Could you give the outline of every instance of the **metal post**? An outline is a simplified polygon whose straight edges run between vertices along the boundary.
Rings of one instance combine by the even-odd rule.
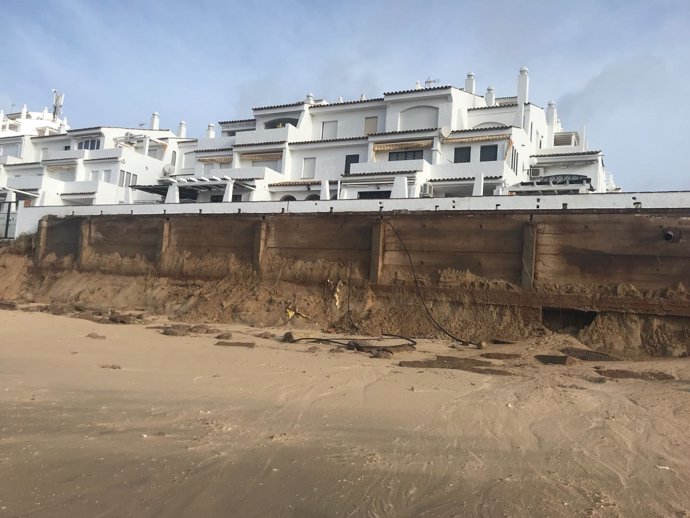
[[[12,202],[6,202],[7,206],[6,220],[5,225],[4,238],[9,238],[9,226],[10,218],[11,206]],[[17,203],[19,202],[14,202]]]

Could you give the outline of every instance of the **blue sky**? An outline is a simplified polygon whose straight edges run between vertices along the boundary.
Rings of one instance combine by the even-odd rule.
[[[383,92],[413,87],[415,81],[429,78],[462,87],[467,71],[474,71],[480,93],[492,84],[498,96],[515,95],[517,71],[524,64],[530,69],[530,100],[542,106],[554,99],[566,130],[585,127],[590,148],[605,150],[605,163],[625,190],[690,190],[690,169],[685,153],[685,127],[690,111],[690,0],[624,1],[611,0],[543,1],[340,1],[188,1],[72,0],[50,1],[3,0],[0,4],[1,33],[0,68],[0,109],[27,103],[34,111],[50,104],[53,87],[66,93],[64,110],[73,128],[97,125],[136,126],[158,110],[162,127],[175,129],[179,120],[187,120],[189,136],[200,136],[209,122],[251,116],[251,107],[300,100],[309,92],[324,99],[375,97]]]

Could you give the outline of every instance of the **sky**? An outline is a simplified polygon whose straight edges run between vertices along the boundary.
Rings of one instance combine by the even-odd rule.
[[[381,97],[382,92],[413,88],[416,81],[434,80],[463,88],[467,72],[475,73],[478,93],[493,85],[497,96],[515,96],[518,71],[522,65],[530,70],[530,100],[544,108],[550,99],[555,101],[565,130],[585,130],[589,149],[603,149],[605,165],[623,190],[690,190],[690,167],[684,151],[686,144],[685,127],[690,111],[690,0],[574,0],[413,1],[409,0],[327,1],[84,0],[0,1],[0,110],[19,109],[25,102],[34,112],[52,104],[52,88],[65,94],[64,114],[73,128],[99,125],[133,127],[149,122],[151,112],[160,112],[161,127],[176,130],[179,120],[187,120],[188,136],[202,136],[208,122],[252,117],[251,107],[299,101],[309,93],[327,100]]]

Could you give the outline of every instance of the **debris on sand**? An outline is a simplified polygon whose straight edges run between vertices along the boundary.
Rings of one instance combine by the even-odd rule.
[[[223,341],[219,341],[214,344],[216,346],[233,347],[254,348],[255,344],[252,342],[235,342]]]
[[[536,360],[543,364],[550,365],[564,365],[569,366],[576,365],[580,362],[576,358],[566,355],[554,355],[540,354],[535,356]]]
[[[189,333],[198,334],[213,334],[218,333],[218,329],[212,327],[204,324],[199,324],[193,326],[189,328]]]
[[[499,360],[508,359],[517,359],[521,358],[521,354],[508,353],[492,352],[484,353],[480,354],[481,357],[491,359],[501,359]]]
[[[16,302],[2,299],[0,299],[0,310],[18,310]]]
[[[612,369],[608,370],[604,369],[599,369],[594,371],[601,376],[617,379],[637,379],[649,381],[662,381],[673,380],[676,378],[668,373],[657,371],[631,371],[619,369]]]
[[[436,359],[408,361],[402,361],[398,364],[402,367],[421,368],[436,368],[461,370],[475,373],[499,375],[513,375],[513,373],[503,370],[491,368],[486,368],[493,365],[492,362],[473,358],[463,358],[451,356],[445,356],[437,355]]]
[[[162,330],[162,334],[168,336],[186,336],[190,333],[191,326],[185,325],[174,325],[172,326],[164,327]]]
[[[95,333],[90,333],[86,335],[87,338],[103,340],[107,338],[103,335],[102,335]]]
[[[567,347],[560,350],[566,355],[580,360],[587,361],[621,361],[621,358],[605,353],[581,348]]]
[[[231,340],[233,335],[232,334],[231,332],[225,332],[223,333],[217,334],[215,338],[218,340]]]
[[[105,369],[117,370],[121,369],[121,366],[116,364],[104,364],[99,367]]]
[[[371,351],[370,356],[371,358],[384,359],[390,359],[393,357],[393,353],[385,348],[381,348],[381,349]]]

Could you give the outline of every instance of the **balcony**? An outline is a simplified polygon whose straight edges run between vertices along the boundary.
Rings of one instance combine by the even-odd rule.
[[[430,165],[428,170],[429,174],[429,179],[438,180],[464,178],[474,178],[478,173],[483,173],[484,177],[502,177],[507,174],[514,175],[512,171],[504,161],[493,161],[495,162],[450,163]]]
[[[43,180],[43,176],[33,175],[21,175],[17,177],[7,177],[7,187],[20,190],[27,190],[40,189]]]
[[[417,171],[426,172],[431,165],[422,158],[417,160],[405,160],[395,161],[373,162],[360,163],[351,165],[350,174],[353,175],[373,173],[379,174],[392,173],[403,171]]]
[[[42,161],[75,161],[84,158],[87,150],[80,150],[50,150],[46,152],[42,158]]]
[[[290,141],[292,137],[296,135],[296,129],[293,125],[288,125],[282,128],[264,129],[258,129],[253,131],[239,132],[235,138],[235,145],[268,143],[271,142],[277,142]]]
[[[283,178],[282,174],[274,170],[267,167],[250,167],[224,168],[213,169],[203,176],[208,177],[214,176],[223,179],[224,175],[232,179],[261,179],[274,180]]]

